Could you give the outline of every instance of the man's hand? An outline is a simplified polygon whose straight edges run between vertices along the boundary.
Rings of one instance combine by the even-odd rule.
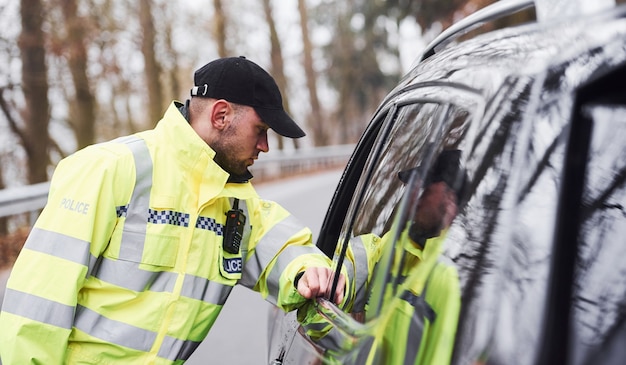
[[[332,280],[334,272],[330,268],[317,267],[307,269],[297,283],[297,289],[300,295],[308,299],[312,299],[318,297],[323,297],[327,295],[332,286]],[[341,303],[344,297],[345,281],[344,275],[342,274],[339,279],[334,296],[335,303]]]

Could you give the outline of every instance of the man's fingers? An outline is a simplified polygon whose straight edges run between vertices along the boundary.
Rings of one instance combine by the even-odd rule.
[[[298,290],[299,294],[308,299],[325,296],[329,293],[332,286],[333,271],[328,268],[317,267],[307,269],[298,283]],[[340,303],[343,302],[346,279],[344,275],[340,275],[335,292],[334,298],[336,303]]]
[[[345,276],[342,273],[339,278],[338,283],[336,288],[335,299],[337,304],[342,303],[344,295],[346,280]]]

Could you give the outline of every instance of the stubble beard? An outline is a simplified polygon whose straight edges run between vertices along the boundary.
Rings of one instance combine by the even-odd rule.
[[[245,161],[237,160],[234,156],[238,155],[239,146],[236,142],[236,129],[232,124],[222,132],[220,139],[216,141],[212,147],[216,153],[214,159],[215,162],[225,171],[232,175],[238,176],[242,176],[248,173],[248,167]]]

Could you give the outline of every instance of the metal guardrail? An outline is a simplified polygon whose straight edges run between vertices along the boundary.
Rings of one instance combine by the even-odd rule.
[[[256,161],[251,170],[255,177],[254,181],[259,182],[283,177],[288,175],[318,170],[345,165],[356,145],[338,145],[287,151],[278,151],[263,155]],[[33,213],[43,208],[46,202],[49,188],[49,182],[35,184],[9,188],[0,190],[0,218],[26,213]]]
[[[0,217],[3,217],[20,214],[35,211],[43,208],[47,200],[49,186],[49,182],[35,184],[16,187],[0,190]]]
[[[340,166],[345,166],[356,145],[336,145],[289,151],[278,151],[263,155],[258,159],[250,169],[254,176],[254,182],[258,183],[263,181],[306,172]]]

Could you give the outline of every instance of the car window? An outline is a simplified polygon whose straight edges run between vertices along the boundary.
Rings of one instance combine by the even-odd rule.
[[[542,299],[528,288],[533,279],[545,273],[547,265],[544,252],[537,248],[523,250],[527,242],[521,236],[513,240],[514,228],[521,234],[535,234],[535,227],[529,228],[515,216],[515,204],[521,204],[530,209],[528,217],[532,217],[533,208],[542,189],[550,188],[552,169],[541,179],[548,187],[538,189],[521,201],[518,180],[526,179],[536,161],[529,166],[517,152],[522,151],[532,133],[523,123],[524,117],[528,112],[532,80],[522,78],[507,80],[493,98],[475,134],[469,136],[470,153],[465,164],[470,183],[468,193],[471,197],[449,230],[444,254],[454,262],[459,274],[462,301],[457,330],[453,363],[473,363],[489,356],[490,360],[495,359],[498,349],[493,347],[503,344],[515,348],[517,339],[523,345],[536,339],[517,338],[518,328],[524,328],[524,323],[507,323],[504,319],[516,318],[514,314],[520,300],[529,305],[541,303]],[[496,310],[494,303],[504,303],[503,307],[511,311],[503,314]],[[528,356],[521,354],[515,363],[524,363]],[[528,273],[525,268],[529,261],[534,270]],[[541,221],[549,219],[542,212],[538,217]],[[539,313],[540,305],[531,311]],[[512,262],[508,259],[514,250]]]
[[[570,332],[562,325],[551,334],[568,342],[567,332],[574,334],[569,340],[574,364],[605,363],[597,360],[607,355],[606,347],[623,341],[626,322],[623,310],[626,306],[626,265],[621,258],[626,250],[621,239],[626,233],[626,182],[626,150],[623,144],[626,137],[626,108],[605,103],[589,103],[583,107],[593,126],[588,159],[568,156],[571,151],[587,147],[571,145],[573,99],[553,96],[563,91],[547,88],[541,93],[544,103],[532,104],[530,80],[519,79],[501,90],[496,110],[487,110],[489,122],[478,133],[476,148],[467,161],[472,179],[472,200],[456,223],[460,230],[451,229],[446,253],[457,265],[461,282],[463,303],[457,333],[454,363],[469,363],[487,357],[490,363],[508,363],[513,356],[518,364],[536,364],[539,349],[544,346],[552,352],[557,345],[552,336],[545,340],[541,331],[546,328],[546,308],[552,307],[558,312],[568,313],[567,307],[571,306]],[[568,170],[580,171],[586,167],[582,198],[568,195],[566,189],[577,183],[563,174]],[[578,244],[578,256],[573,276],[562,275],[567,267],[554,268],[555,262],[570,252],[575,252]],[[562,228],[576,238],[562,243],[560,251],[555,251],[555,236],[559,220],[566,222]],[[559,289],[572,284],[573,301]],[[584,143],[590,135],[583,130],[580,138]],[[582,207],[580,223],[575,218]],[[539,109],[528,110],[535,104]],[[547,278],[558,275],[552,282]]]
[[[529,80],[520,79],[512,86],[518,93],[506,93],[506,99],[497,107],[503,114],[491,120],[497,131],[490,143],[494,155],[487,153],[481,159],[487,173],[481,180],[478,190],[484,192],[475,196],[474,212],[468,212],[467,219],[472,221],[467,232],[471,240],[483,245],[474,251],[464,250],[459,258],[464,284],[464,306],[460,321],[456,352],[467,358],[461,360],[476,360],[488,353],[490,363],[507,363],[514,353],[516,364],[532,364],[541,338],[537,332],[542,326],[546,297],[555,221],[558,210],[559,182],[563,171],[568,120],[571,107],[571,99],[545,97],[550,101],[533,110],[532,88]],[[487,303],[497,303],[497,310]],[[524,313],[524,319],[520,318],[515,313]]]
[[[583,207],[581,215],[581,223],[578,234],[578,259],[575,271],[573,287],[572,324],[576,336],[570,339],[575,364],[615,363],[623,360],[623,342],[626,320],[624,309],[626,305],[626,241],[626,147],[626,106],[622,105],[614,105],[605,102],[586,105],[583,112],[592,120],[591,142],[589,150],[587,169],[582,197]]]
[[[453,90],[460,96],[456,98],[449,96],[450,90],[444,87],[436,88],[419,88],[408,93],[396,103],[396,107],[389,112],[385,132],[381,134],[377,145],[381,147],[380,152],[372,155],[360,178],[361,194],[355,194],[349,216],[344,222],[341,239],[336,252],[336,261],[342,261],[346,245],[357,237],[365,235],[374,235],[378,237],[393,235],[391,231],[395,218],[400,211],[401,202],[408,188],[412,191],[417,189],[419,195],[419,180],[425,177],[428,170],[440,151],[445,148],[449,149],[458,148],[468,132],[471,121],[477,114],[479,103],[475,94],[464,90]],[[414,170],[411,183],[407,180],[403,181],[398,173]],[[368,268],[372,286],[374,281],[373,262],[368,262]],[[370,303],[371,310],[368,316],[375,317],[380,307]],[[449,100],[456,100],[453,105]],[[386,280],[382,274],[381,280]]]
[[[403,185],[397,176],[398,172],[419,165],[419,157],[423,155],[428,145],[429,140],[441,133],[437,130],[441,125],[441,116],[445,107],[435,103],[416,103],[403,106],[396,111],[395,120],[388,142],[384,146],[381,154],[373,168],[372,177],[365,192],[364,198],[356,218],[352,233],[354,237],[364,233],[374,233],[381,236],[389,229],[390,218],[402,195]],[[421,128],[416,128],[417,124]]]

